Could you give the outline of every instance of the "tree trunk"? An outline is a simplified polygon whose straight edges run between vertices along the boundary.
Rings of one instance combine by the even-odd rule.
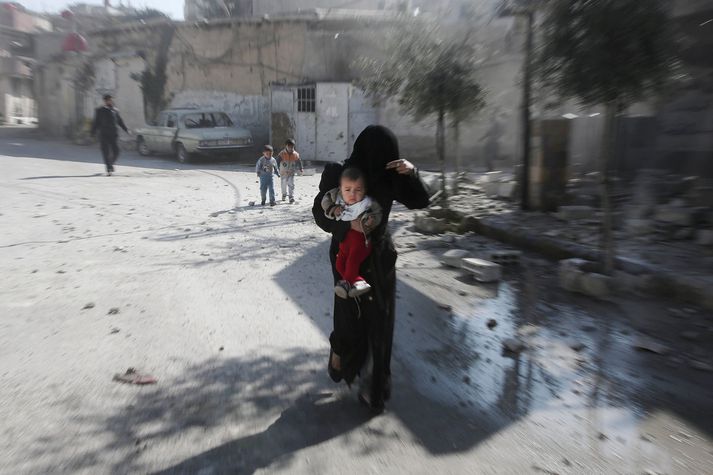
[[[460,147],[460,129],[459,122],[457,121],[453,123],[454,133],[454,151],[455,161],[456,179],[454,185],[454,194],[458,194],[458,189],[459,181],[461,178],[462,169]]]
[[[438,159],[441,166],[441,200],[445,201],[447,199],[446,184],[446,172],[445,149],[445,112],[441,110],[438,114],[436,137],[436,150]]]
[[[530,116],[531,94],[532,61],[533,39],[533,27],[534,15],[532,11],[525,12],[526,20],[526,32],[525,55],[523,71],[522,123],[522,157],[521,188],[521,209],[526,211],[530,209],[529,198],[530,166]]]
[[[603,215],[602,220],[601,250],[602,256],[603,272],[608,275],[612,274],[614,270],[615,254],[615,245],[613,233],[613,220],[611,202],[610,177],[609,165],[612,161],[615,153],[617,116],[618,107],[615,102],[611,102],[606,105],[602,152],[600,155],[600,181],[601,203]]]

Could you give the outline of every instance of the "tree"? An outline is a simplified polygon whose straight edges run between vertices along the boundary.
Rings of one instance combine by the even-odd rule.
[[[403,112],[420,121],[428,117],[436,118],[436,152],[441,168],[441,196],[443,200],[447,199],[445,148],[446,120],[450,119],[456,125],[470,117],[484,106],[484,91],[475,79],[476,66],[473,49],[464,42],[455,42],[446,38],[436,27],[414,22],[398,32],[388,43],[384,56],[379,59],[370,58],[361,60],[362,79],[357,82],[369,95],[379,100],[396,98]]]
[[[521,209],[525,211],[530,210],[529,199],[531,136],[531,122],[532,84],[534,28],[534,21],[537,10],[542,8],[544,0],[503,0],[499,7],[498,16],[514,16],[523,18],[525,23],[525,34],[523,68],[521,113],[522,156],[521,163],[522,168],[520,180]]]
[[[545,15],[539,65],[545,83],[556,90],[564,98],[573,98],[585,106],[605,106],[605,127],[600,165],[600,180],[603,215],[602,228],[602,248],[605,274],[613,272],[615,255],[610,197],[609,165],[613,159],[617,117],[634,103],[649,98],[651,94],[659,92],[673,76],[677,68],[673,33],[666,0],[551,0]]]

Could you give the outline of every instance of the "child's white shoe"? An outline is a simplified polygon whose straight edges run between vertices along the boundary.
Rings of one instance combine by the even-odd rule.
[[[370,291],[371,287],[366,281],[362,280],[357,280],[351,287],[348,292],[348,296],[352,298],[360,296]]]

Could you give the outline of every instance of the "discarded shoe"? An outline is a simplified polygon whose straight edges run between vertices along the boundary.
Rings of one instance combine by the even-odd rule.
[[[371,287],[366,281],[362,280],[357,280],[351,287],[348,292],[348,295],[351,299],[362,295],[370,291]]]
[[[139,373],[135,368],[130,367],[124,374],[115,374],[113,378],[114,381],[130,384],[141,385],[156,384],[158,380],[154,377],[149,375]]]
[[[350,288],[350,284],[345,280],[341,280],[337,282],[337,283],[334,289],[335,294],[339,297],[345,299],[349,297]]]

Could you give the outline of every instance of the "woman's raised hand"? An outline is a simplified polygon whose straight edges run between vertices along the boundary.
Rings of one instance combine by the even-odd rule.
[[[387,163],[386,168],[388,170],[395,170],[397,173],[407,175],[412,174],[415,169],[415,167],[412,163],[405,159],[399,159]]]

